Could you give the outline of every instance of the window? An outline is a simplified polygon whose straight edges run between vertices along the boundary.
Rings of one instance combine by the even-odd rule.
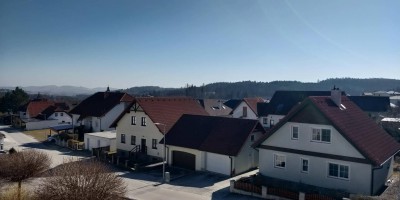
[[[297,140],[299,137],[299,127],[295,126],[293,126],[292,129],[292,136],[290,137],[294,140]]]
[[[131,125],[136,125],[136,116],[132,116],[131,119]]]
[[[121,143],[125,143],[125,134],[121,134]]]
[[[270,126],[274,126],[274,120],[271,119],[270,122]]]
[[[136,136],[132,135],[131,138],[131,145],[135,145],[136,143]]]
[[[241,116],[246,117],[247,117],[247,107],[243,107],[243,115]]]
[[[274,154],[274,166],[277,168],[285,168],[286,164],[286,157],[282,155],[278,155]]]
[[[58,117],[58,113],[55,113],[55,117]]]
[[[267,124],[268,123],[268,119],[267,118],[263,118],[263,124]]]
[[[328,142],[328,144],[331,140],[331,133],[330,129],[317,129],[313,128],[312,131],[312,141],[323,142]]]
[[[152,139],[152,149],[157,149],[157,140],[156,139]]]
[[[349,166],[345,165],[337,164],[333,163],[329,163],[328,176],[331,177],[345,179],[349,179]]]
[[[146,126],[146,117],[142,117],[141,120],[141,124],[142,126]]]
[[[309,160],[307,159],[302,158],[301,161],[301,172],[303,172],[308,173],[309,169]]]
[[[251,139],[250,137],[251,142],[253,142],[255,138],[254,135],[251,135]]]
[[[60,113],[60,116],[63,116],[63,113]]]

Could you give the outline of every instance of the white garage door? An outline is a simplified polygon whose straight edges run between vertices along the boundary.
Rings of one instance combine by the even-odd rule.
[[[209,171],[227,175],[230,175],[231,162],[229,156],[219,154],[211,153],[206,153],[206,170]]]

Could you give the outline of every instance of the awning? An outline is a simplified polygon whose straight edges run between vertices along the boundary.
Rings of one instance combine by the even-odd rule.
[[[66,125],[61,125],[53,126],[49,127],[50,129],[58,132],[59,131],[65,130],[69,130],[73,129],[73,125],[71,124],[64,124]]]

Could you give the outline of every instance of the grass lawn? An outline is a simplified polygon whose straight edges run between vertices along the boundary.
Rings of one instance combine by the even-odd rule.
[[[33,137],[37,140],[41,142],[47,140],[47,136],[49,135],[50,131],[50,129],[42,129],[40,130],[34,130],[28,131],[24,131],[24,133]]]

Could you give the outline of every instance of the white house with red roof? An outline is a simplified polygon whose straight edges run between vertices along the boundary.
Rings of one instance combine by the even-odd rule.
[[[265,100],[259,97],[255,97],[257,98],[244,98],[231,112],[231,114],[233,118],[252,119],[258,119],[257,104],[258,103],[265,102]]]
[[[314,96],[306,98],[303,102],[292,109],[287,116],[280,121],[267,135],[252,145],[259,150],[259,168],[262,175],[268,177],[305,185],[317,186],[323,188],[343,191],[355,194],[374,195],[381,191],[387,181],[392,176],[393,156],[400,151],[400,145],[387,133],[372,120],[354,103],[345,96],[342,96],[339,90],[335,89],[331,91],[331,96]]]
[[[133,100],[132,96],[126,93],[116,92],[111,92],[108,87],[106,92],[98,92],[92,95],[84,100],[69,112],[71,113],[73,118],[73,126],[81,126],[85,128],[85,132],[97,132],[114,130],[110,126],[114,121],[128,106]]]
[[[131,104],[113,123],[110,127],[116,127],[117,133],[117,149],[118,155],[132,160],[134,155],[146,155],[151,158],[164,158],[164,152],[163,145],[159,144],[164,135],[178,120],[183,114],[208,115],[208,114],[195,99],[184,97],[144,97],[140,98],[136,98]]]

